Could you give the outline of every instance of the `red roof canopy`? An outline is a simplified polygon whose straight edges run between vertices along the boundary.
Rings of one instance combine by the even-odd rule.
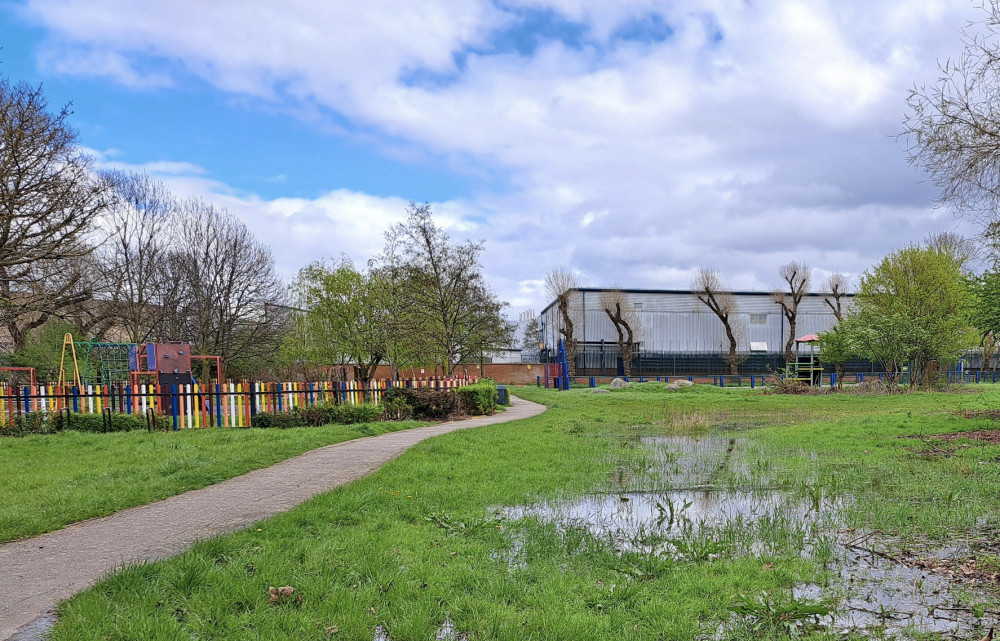
[[[795,339],[796,342],[808,343],[813,342],[818,342],[818,336],[815,334],[808,334]]]

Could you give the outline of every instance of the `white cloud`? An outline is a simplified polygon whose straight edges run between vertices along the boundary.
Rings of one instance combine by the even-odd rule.
[[[956,223],[926,206],[932,193],[907,166],[893,135],[899,131],[906,91],[915,82],[934,80],[936,60],[959,52],[957,29],[976,13],[964,3],[842,0],[699,1],[509,0],[496,4],[483,0],[352,2],[131,2],[127,0],[26,0],[22,14],[48,29],[41,60],[62,73],[98,75],[129,85],[164,84],[192,73],[226,92],[255,96],[314,120],[332,110],[362,128],[373,144],[397,154],[442,154],[456,167],[502,171],[510,188],[434,205],[455,235],[488,238],[486,263],[499,291],[514,302],[542,307],[541,292],[531,286],[548,267],[566,262],[580,270],[586,283],[685,288],[695,268],[712,264],[740,288],[767,288],[777,284],[776,266],[788,259],[804,259],[823,271],[858,273],[890,249]],[[155,167],[178,191],[215,194],[269,239],[286,267],[342,250],[365,257],[380,247],[382,229],[402,216],[406,198],[378,198],[334,188],[316,199],[264,199],[235,191],[191,167],[165,164]],[[497,31],[517,24],[524,9],[545,10],[588,28],[582,46],[543,37],[531,56],[491,46]],[[640,42],[615,38],[621,27],[653,13],[672,28],[670,38]],[[441,82],[404,82],[418,71]]]

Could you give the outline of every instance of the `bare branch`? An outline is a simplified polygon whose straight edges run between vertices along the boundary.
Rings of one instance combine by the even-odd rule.
[[[792,349],[795,340],[798,306],[809,290],[811,285],[811,268],[805,263],[793,261],[779,267],[779,274],[787,287],[787,291],[777,290],[772,293],[772,298],[780,307],[789,327],[789,333],[784,350],[786,362],[791,362],[794,357]]]
[[[739,365],[743,358],[739,351],[739,344],[746,341],[748,331],[742,319],[738,317],[736,300],[729,287],[725,285],[717,271],[701,267],[696,274],[691,287],[697,299],[707,306],[719,319],[722,324],[729,343],[726,361],[729,366],[731,374],[737,374]]]
[[[603,291],[600,298],[602,308],[614,326],[618,336],[618,344],[622,355],[624,367],[624,376],[631,376],[631,363],[636,345],[641,338],[641,315],[635,307],[627,293],[618,288]]]
[[[548,272],[545,279],[547,292],[556,301],[559,312],[556,327],[557,332],[561,335],[566,350],[569,369],[568,376],[575,376],[576,370],[577,341],[575,337],[575,324],[581,311],[577,309],[572,296],[573,292],[579,288],[579,282],[577,276],[566,267],[559,267]]]

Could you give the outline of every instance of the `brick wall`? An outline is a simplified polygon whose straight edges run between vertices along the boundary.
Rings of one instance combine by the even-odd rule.
[[[479,364],[461,365],[456,368],[456,374],[480,377],[484,376],[495,379],[498,383],[516,385],[535,384],[539,376],[545,377],[545,368],[544,364],[520,363],[486,363],[481,372]],[[401,378],[423,378],[441,375],[440,371],[430,368],[407,368],[400,371]],[[390,370],[388,366],[380,365],[376,372],[376,378],[390,378]],[[556,367],[550,366],[551,371],[555,372]]]

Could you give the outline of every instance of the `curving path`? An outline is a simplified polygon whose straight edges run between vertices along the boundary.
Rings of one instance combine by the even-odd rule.
[[[156,560],[179,553],[196,541],[236,530],[288,510],[316,495],[365,476],[422,440],[452,431],[526,418],[542,413],[546,407],[514,397],[508,410],[488,417],[468,419],[359,439],[323,447],[245,475],[144,506],[128,509],[110,516],[76,523],[58,531],[28,539],[0,544],[0,640],[37,638],[53,622],[52,609],[61,601],[86,588],[110,572],[130,563]]]

